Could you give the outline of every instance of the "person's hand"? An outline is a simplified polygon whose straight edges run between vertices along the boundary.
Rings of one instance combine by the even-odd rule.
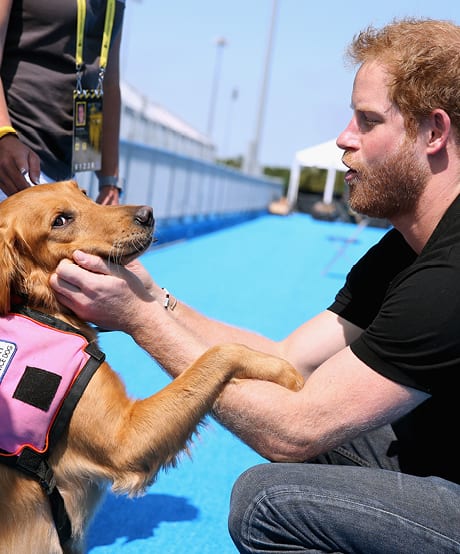
[[[151,276],[142,264],[138,259],[137,259],[127,264],[124,268],[128,270],[138,278],[147,292],[156,299],[160,293],[160,289],[153,280]]]
[[[96,200],[97,204],[108,205],[119,205],[119,191],[117,187],[113,186],[103,186],[100,191]]]
[[[138,260],[133,261],[125,267],[108,263],[99,257],[82,252],[77,250],[74,254],[74,264],[69,260],[62,260],[50,279],[50,283],[55,292],[58,301],[73,311],[77,316],[86,321],[90,321],[105,329],[121,330],[129,333],[131,328],[142,323],[142,313],[146,303],[152,302],[161,297],[161,288],[156,285],[146,270]]]
[[[0,187],[7,196],[9,196],[21,190],[29,187],[31,183],[38,184],[40,179],[40,160],[37,154],[21,142],[17,136],[12,134],[1,137],[0,144]],[[27,173],[29,177],[30,183],[26,178]]]

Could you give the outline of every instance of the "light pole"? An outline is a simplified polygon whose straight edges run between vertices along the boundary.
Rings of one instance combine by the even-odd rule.
[[[254,140],[250,142],[247,156],[245,162],[245,170],[250,174],[258,174],[260,171],[258,159],[259,153],[260,137],[261,137],[266,100],[271,60],[272,48],[274,35],[278,0],[273,0],[272,7],[272,13],[268,40],[265,58],[264,70],[262,83],[259,100],[258,113]]]
[[[231,93],[226,125],[224,137],[223,149],[222,156],[229,158],[230,156],[230,142],[233,117],[234,104],[235,104],[238,98],[239,94],[238,88],[234,87]]]
[[[216,54],[212,87],[211,92],[208,117],[207,134],[209,138],[213,138],[212,137],[215,109],[216,105],[219,81],[222,60],[223,48],[227,45],[227,41],[224,37],[220,37],[215,40],[216,48]]]

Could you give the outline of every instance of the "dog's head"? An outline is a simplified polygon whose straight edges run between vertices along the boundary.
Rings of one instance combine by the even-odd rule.
[[[57,311],[57,303],[49,285],[49,277],[63,258],[72,258],[72,253],[77,249],[98,255],[115,263],[124,265],[144,252],[152,244],[154,223],[153,212],[150,207],[125,205],[105,206],[97,204],[82,191],[74,181],[64,181],[29,188],[17,193],[0,203],[0,316],[10,310],[10,297],[15,294],[26,298],[31,307]]]

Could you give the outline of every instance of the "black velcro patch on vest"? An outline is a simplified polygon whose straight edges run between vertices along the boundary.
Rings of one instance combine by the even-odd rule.
[[[14,393],[13,398],[35,407],[45,412],[49,410],[51,404],[55,396],[62,378],[61,376],[43,369],[27,366],[23,375]]]

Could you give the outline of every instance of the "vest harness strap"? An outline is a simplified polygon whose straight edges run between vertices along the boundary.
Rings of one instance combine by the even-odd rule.
[[[22,307],[12,313],[0,318],[0,422],[0,461],[36,479],[49,499],[51,510],[61,546],[65,544],[71,536],[71,524],[61,495],[56,485],[54,474],[47,461],[52,450],[62,433],[67,427],[74,410],[92,376],[106,357],[93,343],[89,343],[79,330],[51,316],[27,307]]]

